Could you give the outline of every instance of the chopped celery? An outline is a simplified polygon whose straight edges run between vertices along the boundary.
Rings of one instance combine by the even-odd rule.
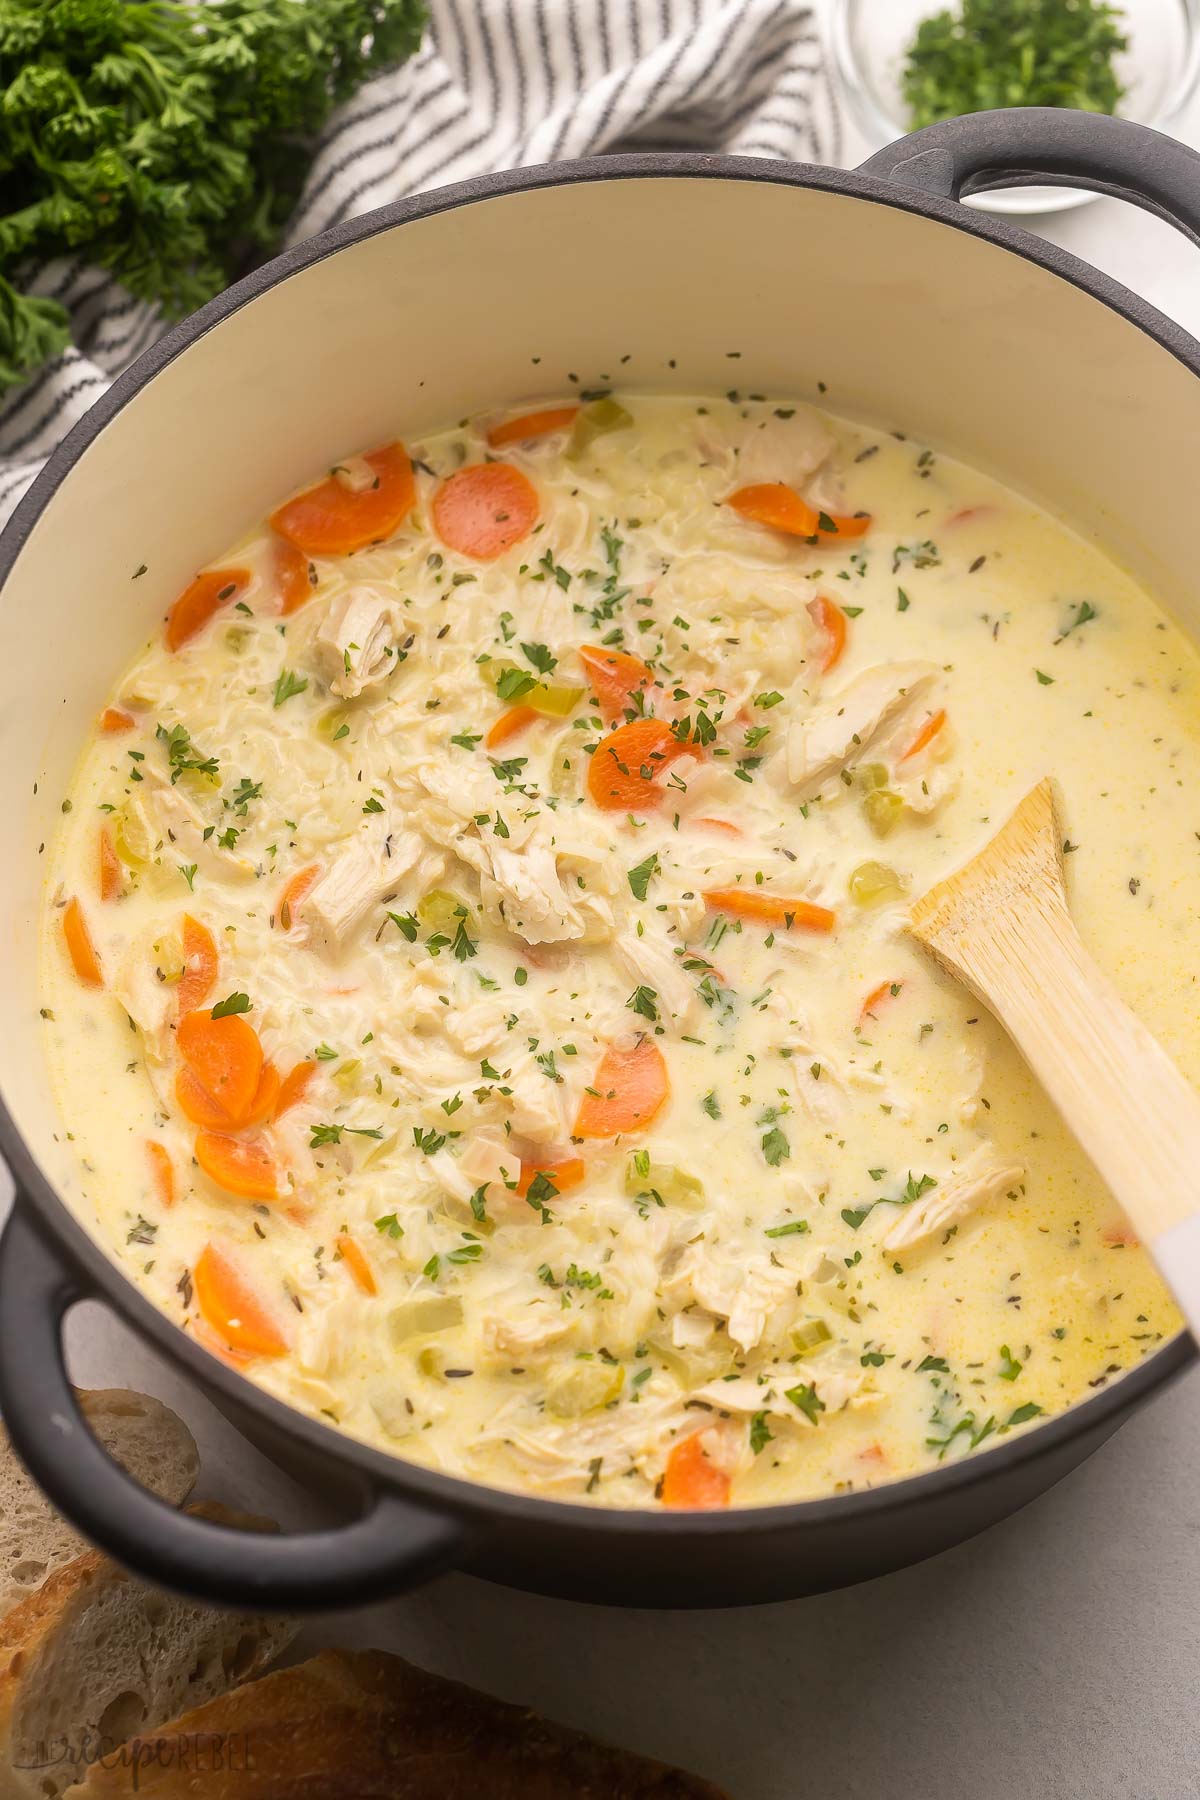
[[[454,935],[460,923],[473,916],[467,902],[451,891],[444,889],[432,889],[418,902],[416,911],[419,922],[426,930]]]
[[[429,1295],[405,1301],[392,1308],[388,1316],[388,1325],[393,1344],[399,1345],[415,1337],[429,1335],[461,1324],[463,1316],[462,1300],[451,1296]]]
[[[248,627],[235,625],[227,628],[224,633],[224,643],[233,654],[240,655],[244,649],[252,634]]]
[[[545,1407],[547,1412],[558,1419],[575,1419],[600,1409],[617,1399],[623,1389],[625,1373],[623,1365],[597,1361],[578,1361],[552,1375],[547,1384]]]
[[[583,684],[539,681],[517,665],[507,661],[494,659],[481,666],[486,680],[498,691],[500,683],[508,677],[503,698],[515,704],[526,705],[543,716],[559,718],[570,716],[587,692]],[[521,675],[533,684],[528,686],[513,680]]]
[[[833,1333],[823,1319],[811,1319],[792,1329],[790,1336],[794,1349],[801,1354],[811,1354],[825,1347],[833,1338]]]
[[[155,841],[143,809],[135,800],[118,811],[113,821],[113,844],[119,858],[130,868],[144,867],[151,861],[155,850]]]
[[[880,762],[860,764],[855,772],[858,785],[866,792],[887,787],[889,778],[887,766]]]
[[[610,395],[587,403],[580,409],[573,426],[566,453],[568,460],[577,459],[589,448],[596,438],[631,427],[634,421],[628,411]]]
[[[888,836],[899,821],[905,809],[903,799],[891,789],[880,787],[865,793],[862,803],[862,809],[868,824],[875,835],[882,838]]]
[[[332,1077],[335,1082],[345,1090],[356,1086],[357,1077],[362,1066],[361,1059],[353,1058],[342,1061]]]
[[[702,1203],[704,1198],[704,1187],[701,1180],[674,1165],[656,1164],[651,1161],[647,1152],[639,1151],[631,1159],[626,1168],[625,1191],[630,1198],[637,1198],[643,1195],[657,1195],[665,1202],[693,1208]]]
[[[330,742],[335,742],[348,735],[350,726],[350,711],[343,707],[333,707],[321,713],[316,720],[315,729],[318,735]]]
[[[850,896],[855,903],[862,906],[872,905],[881,901],[899,899],[908,887],[905,879],[889,866],[877,861],[867,861],[857,866],[849,876],[848,889]]]
[[[156,977],[164,983],[173,984],[180,980],[184,971],[184,957],[181,937],[174,932],[168,932],[155,939],[152,945],[152,952]]]

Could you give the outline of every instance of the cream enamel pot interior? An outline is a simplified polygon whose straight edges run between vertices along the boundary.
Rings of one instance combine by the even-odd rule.
[[[988,114],[935,127],[881,154],[857,174],[725,158],[619,158],[504,175],[389,207],[286,254],[228,292],[139,359],[66,440],[2,537],[0,760],[8,843],[0,876],[1,1146],[19,1193],[0,1247],[0,1403],[20,1453],[64,1514],[127,1565],[202,1598],[302,1608],[374,1599],[453,1566],[543,1592],[646,1605],[707,1605],[781,1599],[871,1576],[941,1550],[1022,1505],[1093,1451],[1133,1408],[1191,1361],[1191,1341],[1181,1335],[1088,1402],[999,1447],[891,1486],[811,1502],[709,1514],[597,1510],[482,1488],[391,1458],[289,1409],[216,1360],[149,1303],[86,1232],[70,1207],[80,1181],[38,1050],[34,947],[42,860],[79,745],[112,680],[178,589],[248,521],[337,455],[529,396],[615,380],[637,389],[825,394],[832,408],[905,429],[1008,481],[1102,542],[1200,635],[1195,571],[1193,469],[1200,428],[1200,344],[1080,262],[956,203],[978,187],[1053,180],[1124,195],[1200,238],[1200,157],[1142,128],[1085,114]],[[71,1396],[59,1347],[63,1314],[83,1296],[100,1296],[186,1371],[261,1447],[349,1515],[352,1523],[265,1541],[175,1513],[134,1486],[91,1439]]]

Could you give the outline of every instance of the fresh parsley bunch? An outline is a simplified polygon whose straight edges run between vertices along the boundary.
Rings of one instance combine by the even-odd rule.
[[[980,110],[1023,106],[1061,107],[1113,114],[1124,92],[1115,68],[1115,58],[1128,48],[1121,8],[1102,0],[962,0],[958,13],[947,10],[923,19],[908,50],[901,82],[912,128]]]
[[[19,272],[57,255],[76,254],[112,272],[132,293],[178,318],[217,293],[249,258],[275,241],[300,191],[312,140],[332,110],[369,77],[406,59],[418,46],[426,17],[421,0],[56,0],[0,0],[0,392],[20,383],[68,343],[68,316],[58,303],[19,292]]]

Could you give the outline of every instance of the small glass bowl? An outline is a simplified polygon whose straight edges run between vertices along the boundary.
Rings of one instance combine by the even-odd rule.
[[[906,52],[921,21],[935,13],[958,9],[956,0],[833,0],[831,26],[834,62],[853,116],[873,151],[905,135],[909,128],[902,99],[901,74]],[[1195,89],[1200,72],[1200,0],[1117,0],[1129,46],[1116,62],[1118,76],[1126,90],[1120,109],[1122,116],[1169,132]],[[1015,214],[1049,213],[1075,207],[1098,197],[1090,192],[1060,187],[1024,187],[974,197],[967,203],[989,212]]]

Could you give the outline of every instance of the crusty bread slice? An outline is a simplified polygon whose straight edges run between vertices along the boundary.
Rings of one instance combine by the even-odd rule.
[[[152,1729],[263,1670],[292,1638],[296,1625],[288,1619],[218,1610],[150,1588],[92,1549],[58,1570],[0,1622],[0,1800],[52,1800],[78,1778],[91,1759],[142,1729]],[[212,1502],[189,1507],[189,1512],[246,1529],[274,1530],[273,1522],[234,1513]]]
[[[160,1733],[135,1738],[121,1753],[95,1763],[67,1800],[92,1800],[135,1792],[144,1800],[300,1800],[510,1800],[728,1800],[721,1789],[696,1776],[607,1745],[449,1680],[435,1676],[385,1652],[325,1651],[304,1664],[274,1672],[180,1718]]]
[[[91,1428],[105,1448],[140,1483],[174,1505],[182,1504],[194,1487],[199,1465],[196,1445],[185,1423],[168,1407],[153,1397],[118,1389],[79,1392],[77,1396]],[[0,1425],[0,1616],[38,1587],[50,1573],[83,1552],[88,1546],[55,1511],[22,1467],[4,1429]]]

